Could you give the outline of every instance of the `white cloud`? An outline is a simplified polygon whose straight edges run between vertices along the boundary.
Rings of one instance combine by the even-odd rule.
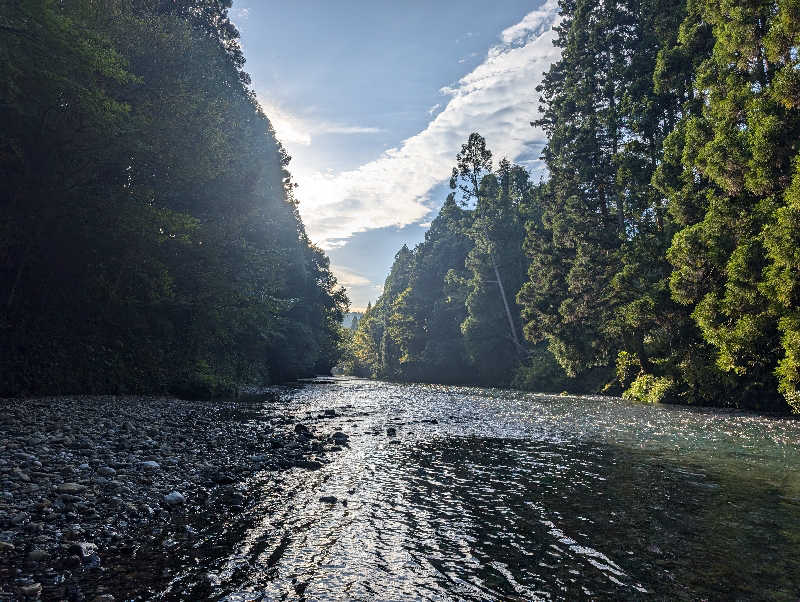
[[[384,128],[358,126],[354,126],[330,124],[321,124],[317,130],[319,133],[326,134],[368,134],[385,132]]]
[[[258,95],[258,101],[271,123],[279,139],[283,143],[296,144],[307,146],[311,144],[311,138],[310,129],[304,121],[294,116],[280,108],[275,104],[268,101],[262,97]]]
[[[322,122],[318,122],[296,116],[283,109],[277,104],[259,95],[258,101],[270,121],[280,141],[284,143],[306,146],[311,145],[313,136],[318,135],[333,134],[344,135],[371,134],[385,132],[382,128]]]
[[[437,103],[434,105],[429,109],[428,110],[428,114],[431,115],[432,115],[442,106],[441,103]]]
[[[554,37],[552,26],[558,22],[557,0],[547,0],[543,6],[525,16],[523,20],[502,32],[500,43],[490,49],[484,61],[454,85],[441,88],[442,93],[450,97],[444,109],[435,116],[424,130],[383,153],[380,157],[355,169],[334,174],[303,170],[302,166],[292,166],[294,178],[300,185],[297,194],[303,219],[313,240],[325,248],[341,246],[355,233],[382,227],[401,227],[421,220],[431,211],[430,193],[433,188],[447,179],[456,154],[470,133],[476,131],[482,134],[497,160],[505,156],[513,160],[526,159],[529,166],[543,144],[544,134],[528,124],[538,117],[538,95],[535,90],[548,66],[558,58],[560,52],[552,44]],[[275,126],[280,137],[293,136],[301,142],[312,139],[308,130],[279,114]],[[298,134],[306,131],[307,137]]]
[[[348,288],[364,286],[369,286],[372,284],[370,280],[347,267],[336,265],[331,265],[331,270],[338,280],[338,283]]]

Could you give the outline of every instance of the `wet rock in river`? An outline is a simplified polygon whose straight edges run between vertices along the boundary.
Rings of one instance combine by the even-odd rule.
[[[335,496],[323,496],[319,498],[320,502],[331,504],[336,504],[338,500]]]
[[[395,428],[393,427],[388,427],[386,430],[386,434],[390,437],[395,437],[397,434],[397,432]]]
[[[155,471],[161,468],[158,462],[150,460],[151,461],[145,461],[139,462],[138,466],[143,470],[148,471]]]
[[[335,431],[331,436],[334,442],[339,445],[345,445],[349,440],[349,436],[341,431]]]

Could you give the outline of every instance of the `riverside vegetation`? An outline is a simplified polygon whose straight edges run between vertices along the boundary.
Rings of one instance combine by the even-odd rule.
[[[110,0],[106,1],[0,0],[0,381],[0,395],[84,393],[168,392],[202,397],[230,392],[242,384],[262,384],[328,371],[336,361],[340,323],[348,299],[330,272],[328,258],[309,241],[299,216],[286,154],[250,88],[236,29],[227,16],[231,0]]]
[[[458,155],[450,184],[453,190],[419,246],[398,251],[379,300],[368,308],[347,346],[344,367],[351,374],[397,380],[512,386],[543,391],[610,392],[641,400],[744,407],[759,410],[800,411],[800,126],[800,11],[789,1],[679,0],[562,0],[556,43],[562,53],[539,85],[542,115],[537,122],[548,138],[542,154],[549,177],[534,183],[526,170],[503,159],[496,170],[483,138],[473,133]]]

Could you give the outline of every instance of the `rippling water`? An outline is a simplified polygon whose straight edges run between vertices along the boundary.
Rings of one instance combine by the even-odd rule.
[[[262,501],[242,516],[203,526],[193,553],[170,558],[160,597],[237,600],[306,599],[312,600],[501,599],[799,599],[800,588],[800,422],[739,413],[634,404],[613,398],[535,395],[496,390],[382,383],[362,380],[334,379],[281,389],[280,401],[265,405],[264,413],[290,413],[306,424],[327,430],[340,428],[350,435],[350,445],[319,472],[300,469],[258,475],[252,484],[263,492]],[[316,419],[324,409],[336,409],[337,418]],[[336,504],[320,501],[320,496],[336,496]],[[386,435],[388,427],[396,428],[397,438]]]

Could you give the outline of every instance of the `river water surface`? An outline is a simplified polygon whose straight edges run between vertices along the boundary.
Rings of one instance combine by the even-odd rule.
[[[312,429],[341,430],[350,436],[349,445],[318,471],[300,469],[259,475],[249,487],[261,488],[262,500],[238,518],[201,526],[195,554],[173,558],[164,573],[171,576],[159,595],[163,598],[358,600],[457,599],[471,600],[602,599],[761,599],[796,600],[800,597],[800,431],[799,421],[720,411],[640,405],[613,398],[539,395],[499,390],[396,384],[345,378],[326,379],[280,389],[276,400],[264,402],[263,415],[289,414]],[[324,410],[335,410],[336,417],[323,417]]]

